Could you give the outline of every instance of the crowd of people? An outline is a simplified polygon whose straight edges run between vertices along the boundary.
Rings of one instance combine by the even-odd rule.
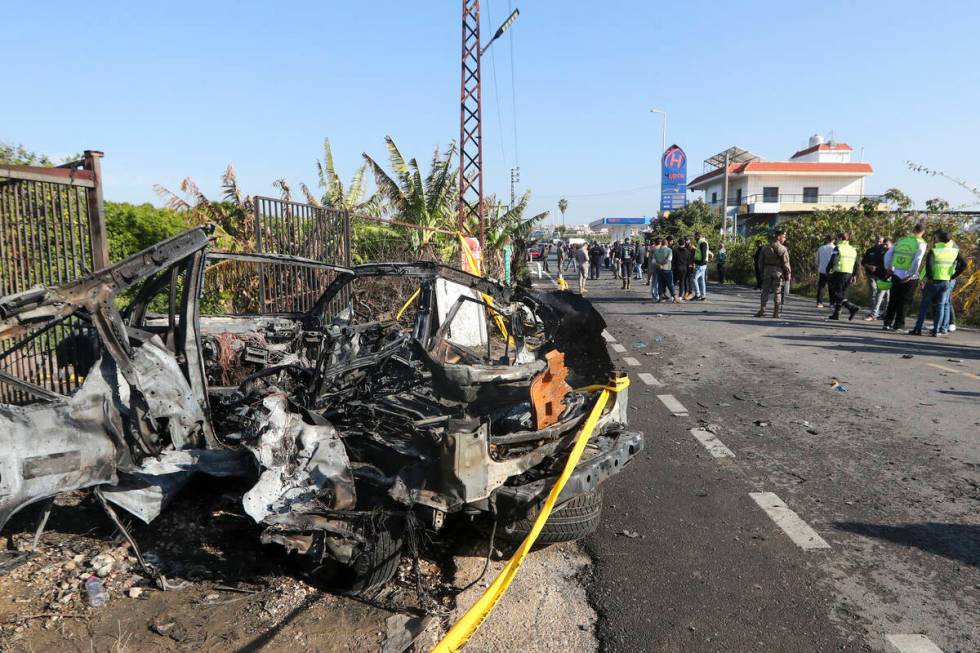
[[[922,287],[922,292],[915,326],[906,333],[921,336],[929,308],[935,308],[931,335],[938,337],[956,330],[951,298],[957,279],[968,265],[948,231],[940,229],[933,232],[931,248],[925,239],[925,227],[921,223],[915,225],[910,233],[894,241],[887,237],[879,237],[860,257],[847,232],[842,231],[835,236],[827,235],[815,254],[815,263],[819,275],[816,296],[816,307],[823,308],[824,289],[828,290],[832,310],[828,320],[839,320],[843,310],[847,310],[848,320],[854,320],[861,307],[849,300],[848,291],[857,282],[859,270],[863,268],[869,291],[869,313],[865,321],[883,320],[883,331],[904,331],[907,308],[917,288]],[[757,286],[761,291],[759,317],[764,317],[769,296],[774,295],[774,317],[778,317],[792,274],[785,232],[775,231],[768,245],[759,245],[755,254]]]
[[[599,279],[601,269],[611,272],[614,277],[621,280],[623,289],[630,289],[634,280],[650,286],[653,301],[704,301],[707,297],[707,268],[710,261],[715,260],[720,281],[724,282],[727,255],[723,244],[716,256],[712,251],[706,238],[699,232],[692,237],[679,238],[675,243],[674,237],[658,238],[645,244],[631,238],[605,245],[594,240],[590,243],[560,245],[558,249],[559,272],[563,274],[570,270],[577,273],[579,292],[586,293],[588,281]]]
[[[925,226],[917,223],[910,233],[899,238],[879,237],[861,256],[845,231],[826,236],[813,257],[818,275],[816,298],[816,308],[825,308],[824,296],[826,291],[831,312],[827,319],[838,321],[845,310],[848,320],[853,320],[862,308],[848,297],[850,289],[857,283],[859,271],[863,269],[868,289],[868,321],[882,320],[884,331],[905,331],[906,313],[918,287],[923,290],[914,327],[906,333],[921,336],[929,308],[935,309],[931,335],[940,336],[956,330],[951,298],[957,279],[968,265],[948,232],[940,229],[931,234],[932,246],[925,240]],[[723,242],[715,253],[702,233],[695,233],[693,237],[658,237],[646,243],[631,238],[606,244],[596,241],[558,246],[559,274],[572,270],[577,274],[579,292],[585,294],[589,280],[598,280],[601,269],[610,272],[628,290],[634,280],[649,285],[652,301],[657,302],[705,301],[707,297],[707,267],[714,260],[719,283],[726,282],[727,251]],[[757,289],[761,291],[757,317],[765,317],[770,295],[773,300],[773,317],[778,318],[789,290],[792,272],[785,231],[777,230],[771,236],[768,244],[759,243],[754,254]]]

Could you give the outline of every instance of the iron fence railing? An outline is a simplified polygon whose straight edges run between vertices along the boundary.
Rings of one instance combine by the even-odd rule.
[[[755,194],[744,196],[729,196],[728,207],[739,206],[743,204],[766,203],[792,203],[825,205],[830,206],[835,205],[856,204],[865,199],[879,202],[883,201],[880,195],[836,194],[803,194],[779,193],[775,195]],[[707,201],[709,206],[720,207],[722,203],[721,199]]]
[[[302,257],[310,260],[344,266],[351,265],[351,239],[349,214],[344,211],[260,196],[254,198],[256,238],[256,251],[260,253]],[[333,272],[303,266],[261,263],[258,270],[259,313],[300,312],[309,310],[335,276]]]
[[[39,285],[54,286],[71,281],[87,273],[109,265],[101,187],[100,152],[86,151],[83,159],[55,168],[28,166],[0,165],[0,296],[24,291]],[[83,378],[74,371],[77,338],[92,327],[73,317],[39,331],[6,341],[0,347],[0,372],[59,394],[68,394],[80,384]],[[0,403],[27,403],[37,398],[19,386],[0,380]]]

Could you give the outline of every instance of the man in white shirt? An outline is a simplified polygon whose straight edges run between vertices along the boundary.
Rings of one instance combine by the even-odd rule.
[[[817,308],[823,308],[824,306],[822,299],[824,287],[828,287],[829,281],[829,275],[825,272],[835,249],[835,241],[831,235],[824,236],[824,244],[819,247],[816,252],[815,260],[819,276],[816,299],[816,304]]]
[[[897,331],[904,329],[907,302],[913,297],[919,278],[919,269],[926,253],[927,245],[922,237],[925,231],[923,223],[918,223],[914,226],[911,234],[897,240],[884,256],[884,266],[893,274],[893,285],[884,321],[883,330],[888,331],[892,330]]]

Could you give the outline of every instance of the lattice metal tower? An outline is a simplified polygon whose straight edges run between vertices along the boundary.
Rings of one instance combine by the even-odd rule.
[[[460,231],[464,231],[466,222],[475,218],[479,226],[478,237],[482,248],[485,242],[483,211],[482,105],[481,98],[480,67],[481,50],[480,41],[480,0],[462,0],[461,98],[460,103],[460,133],[459,150],[460,154],[458,220]]]

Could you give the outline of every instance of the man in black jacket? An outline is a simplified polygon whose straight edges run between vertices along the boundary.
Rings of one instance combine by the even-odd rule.
[[[603,248],[597,241],[593,240],[589,249],[589,279],[594,280],[599,280],[599,269],[603,254]]]
[[[619,255],[621,262],[621,268],[623,284],[622,289],[630,289],[630,284],[633,274],[633,267],[637,254],[637,248],[630,238],[626,238],[620,249]]]

